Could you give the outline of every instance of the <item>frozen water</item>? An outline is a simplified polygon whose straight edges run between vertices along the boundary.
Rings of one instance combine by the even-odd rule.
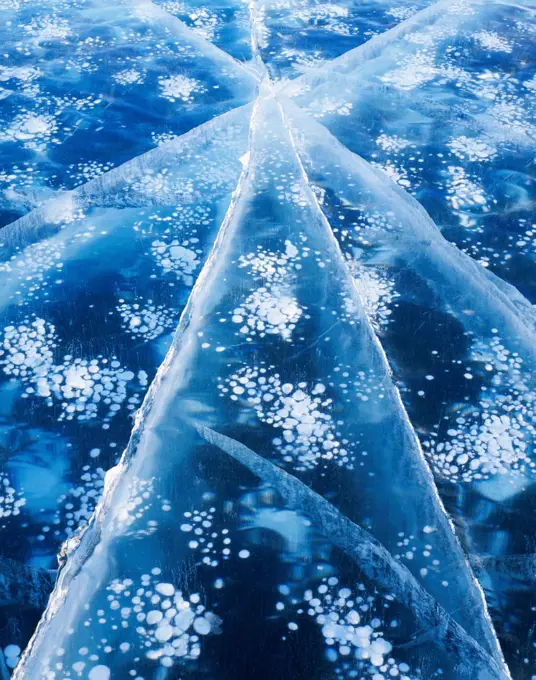
[[[535,180],[533,159],[536,136],[536,63],[533,52],[527,52],[527,42],[534,41],[534,7],[476,1],[440,3],[415,15],[411,20],[289,85],[289,90],[309,113],[323,122],[345,145],[369,161],[419,200],[449,240],[524,293],[532,302],[536,302],[534,244],[534,210]]]
[[[13,220],[16,215],[41,202],[57,189],[71,189],[144,152],[171,137],[176,136],[220,113],[250,99],[254,92],[255,79],[243,66],[149,0],[121,0],[112,6],[95,0],[53,2],[26,2],[0,12],[7,28],[2,34],[2,58],[0,64],[0,150],[2,165],[0,176],[2,223]]]
[[[502,678],[501,659],[481,598],[448,523],[386,365],[330,231],[307,183],[276,100],[262,100],[255,109],[249,162],[214,249],[181,322],[172,347],[150,394],[126,456],[110,476],[105,502],[61,578],[51,612],[59,611],[37,636],[33,654],[20,673],[66,678],[75,664],[87,663],[79,649],[88,649],[93,663],[105,663],[121,674],[132,667],[142,675],[155,660],[167,668],[200,657],[209,667],[219,664],[217,648],[225,650],[238,635],[246,655],[253,652],[259,629],[280,649],[272,654],[282,659],[297,630],[311,626],[311,615],[321,627],[311,630],[313,654],[337,676],[352,667],[382,666],[393,647],[392,610],[416,622],[401,629],[400,646],[417,624],[435,631],[426,644],[441,650],[440,658],[412,649],[403,661],[417,671],[425,660],[448,677],[473,677],[475,671]],[[292,599],[277,608],[282,593],[329,592],[330,581],[344,586],[360,573],[366,599],[377,589],[387,598],[375,614],[356,612],[355,623],[293,610]],[[229,626],[228,599],[237,605],[245,594],[260,617],[254,630],[245,615]],[[134,595],[139,626],[123,613],[124,627],[106,626]],[[359,652],[366,627],[377,631],[372,658]],[[249,677],[248,667],[239,659],[225,662],[232,677]],[[189,561],[195,564],[195,592],[191,594],[186,575]],[[51,650],[62,648],[62,666],[58,675]],[[217,632],[223,637],[218,643],[198,641]],[[325,639],[337,642],[332,655],[324,647]],[[303,672],[303,659],[297,659],[292,675]],[[448,654],[444,630],[450,627],[452,640]],[[256,574],[261,564],[273,566],[263,570],[262,586]],[[242,574],[237,588],[232,571]],[[240,458],[246,444],[249,459]]]
[[[102,490],[105,470],[115,463],[127,443],[133,416],[166,352],[173,331],[214,240],[242,168],[241,159],[247,150],[251,105],[226,114],[46,204],[1,231],[0,308],[2,327],[0,350],[0,388],[2,392],[2,445],[9,454],[3,471],[21,492],[9,505],[23,503],[24,511],[9,515],[9,531],[18,534],[17,547],[9,555],[53,568],[60,544],[89,519]]]
[[[0,59],[0,239],[0,677],[21,680],[182,680],[202,677],[442,680],[536,678],[534,545],[535,323],[534,243],[535,63],[536,5],[498,0],[385,1],[243,0],[121,0],[112,7],[97,0],[0,0],[2,55]],[[55,591],[28,647],[54,578],[60,562]]]

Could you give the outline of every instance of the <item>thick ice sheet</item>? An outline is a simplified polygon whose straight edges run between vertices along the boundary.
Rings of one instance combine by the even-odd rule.
[[[532,302],[536,301],[533,217],[536,186],[533,161],[536,145],[536,64],[533,46],[536,36],[536,8],[533,3],[486,2],[465,0],[458,2],[440,2],[419,13],[396,28],[292,83],[288,90],[309,113],[323,122],[345,145],[372,163],[420,201],[449,240],[484,266],[516,286]]]
[[[69,556],[49,608],[27,657],[15,673],[16,679],[40,674],[49,679],[117,677],[178,678],[185,672],[236,678],[278,676],[306,677],[313,668],[324,678],[360,677],[396,668],[401,677],[507,678],[481,596],[444,513],[386,363],[329,228],[307,183],[276,100],[262,99],[254,115],[250,157],[213,252],[183,316],[172,347],[150,391],[122,463],[109,474],[104,501],[77,549]],[[269,669],[254,662],[270,649]],[[307,653],[301,654],[299,640],[307,641]]]
[[[121,0],[112,5],[95,0],[63,0],[59,2],[16,2],[0,8],[2,53],[0,64],[0,221],[4,225],[39,204],[56,189],[72,189],[165,141],[253,98],[256,83],[254,75],[228,55],[161,8],[146,0]]]
[[[533,282],[534,4],[472,0],[440,3],[263,1],[219,3],[158,0],[109,6],[86,0],[39,4],[24,0],[0,0],[2,131],[0,179],[4,223],[27,213],[0,232],[0,481],[1,553],[20,561],[3,560],[1,585],[17,602],[0,622],[0,640],[9,668],[28,638],[44,600],[61,540],[61,574],[53,599],[16,678],[159,679],[190,677],[401,678],[508,678],[496,634],[515,680],[533,680],[534,537],[534,331]],[[135,424],[126,455],[107,477],[105,498],[82,536],[104,488],[105,470],[116,464]],[[235,108],[252,98],[264,78],[249,141],[250,106]],[[452,532],[454,528],[470,560],[477,583]],[[0,679],[9,676],[0,649]]]
[[[485,591],[497,631],[515,678],[530,677],[535,662],[531,614],[535,587],[532,540],[536,527],[530,509],[534,502],[536,463],[533,458],[535,385],[534,313],[531,305],[446,240],[417,202],[375,168],[340,145],[326,129],[288,103],[286,111],[295,132],[296,144],[311,182],[341,247],[371,321],[399,381],[402,397],[436,478],[442,497],[458,528]]]

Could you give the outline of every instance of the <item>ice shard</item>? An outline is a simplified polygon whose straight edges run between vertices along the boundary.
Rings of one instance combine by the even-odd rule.
[[[73,188],[175,136],[253,98],[256,81],[253,73],[173,16],[148,0],[120,0],[112,5],[98,0],[4,3],[0,7],[2,47],[0,62],[0,221],[5,224],[43,202],[56,190]]]
[[[129,439],[133,416],[168,349],[172,335],[196,279],[211,248],[241,172],[248,145],[251,105],[231,111],[70,192],[65,193],[0,231],[0,305],[1,481],[4,491],[0,506],[0,554],[31,564],[54,569],[61,544],[87,523],[100,497],[106,470],[116,463]]]
[[[178,678],[184,675],[237,678],[319,675],[324,678],[396,676],[458,678],[509,678],[481,595],[442,506],[386,362],[337,245],[305,177],[278,101],[263,95],[253,114],[249,157],[212,252],[182,316],[170,350],[140,410],[129,445],[118,466],[108,474],[104,496],[89,527],[69,549],[51,603],[14,678]]]
[[[396,183],[384,177],[381,171],[343,147],[324,127],[287,103],[285,111],[293,130],[296,146],[323,210],[331,224],[371,320],[400,385],[402,397],[422,443],[448,511],[452,515],[486,593],[493,619],[514,678],[530,678],[534,667],[534,635],[530,624],[534,603],[533,538],[536,528],[530,509],[534,502],[536,461],[533,452],[536,423],[534,415],[535,386],[534,308],[516,291],[445,240],[423,208]]]
[[[322,121],[344,144],[377,167],[419,200],[449,240],[484,266],[516,286],[532,302],[536,301],[533,217],[536,189],[533,158],[536,146],[536,61],[527,45],[534,41],[536,17],[533,3],[487,2],[464,0],[457,2],[440,2],[421,11],[397,27],[291,83],[287,89],[308,112]]]

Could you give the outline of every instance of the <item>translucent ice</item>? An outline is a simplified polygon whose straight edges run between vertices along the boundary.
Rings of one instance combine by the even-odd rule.
[[[381,351],[331,233],[303,172],[277,101],[261,99],[254,112],[249,160],[211,255],[184,313],[172,346],[148,394],[125,456],[108,476],[103,502],[61,573],[53,598],[28,655],[14,677],[76,678],[78,673],[128,673],[152,677],[159,664],[171,678],[196,667],[223,668],[230,678],[251,677],[252,657],[270,640],[270,673],[298,676],[313,663],[327,677],[371,672],[385,664],[399,672],[458,678],[507,678],[485,606],[444,512]],[[290,646],[307,634],[307,654],[289,655]]]
[[[304,678],[375,680],[535,680],[534,629],[535,310],[534,243],[535,60],[532,49],[536,15],[533,1],[483,0],[324,2],[317,0],[121,0],[113,6],[98,0],[0,0],[0,220],[0,332],[0,678],[6,680],[14,667],[16,680],[146,680]],[[55,577],[58,551],[60,564],[55,590],[31,644],[19,660]]]
[[[3,225],[45,199],[56,189],[70,189],[91,179],[162,142],[252,98],[256,79],[243,66],[171,15],[148,0],[121,0],[112,5],[95,0],[78,2],[63,0],[59,2],[24,2],[0,11],[5,27],[2,31],[2,56],[0,62],[0,160],[2,164],[0,175],[0,216]]]
[[[327,126],[344,144],[383,171],[420,201],[449,240],[536,301],[533,216],[536,187],[533,160],[536,141],[536,62],[525,46],[534,39],[535,16],[533,7],[509,3],[467,0],[434,4],[400,25],[289,85],[298,102]]]
[[[53,200],[2,230],[0,237],[2,260],[0,267],[0,388],[2,395],[2,480],[14,485],[2,504],[4,527],[2,545],[8,556],[53,568],[60,545],[88,520],[102,492],[105,471],[117,460],[127,443],[133,416],[169,346],[169,340],[212,244],[242,169],[242,157],[246,154],[251,106],[232,111]]]
[[[381,171],[341,146],[323,127],[287,103],[287,115],[295,131],[296,144],[306,170],[350,268],[369,317],[403,388],[402,395],[449,512],[458,519],[468,551],[483,583],[496,627],[512,661],[520,647],[532,664],[533,633],[528,623],[526,594],[534,591],[535,577],[529,566],[532,559],[532,537],[536,528],[531,513],[526,511],[533,501],[536,462],[533,455],[536,391],[535,376],[534,311],[522,296],[445,240],[421,206],[393,181],[383,177]]]

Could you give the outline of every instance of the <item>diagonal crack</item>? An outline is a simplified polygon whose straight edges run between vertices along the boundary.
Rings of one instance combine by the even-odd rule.
[[[392,380],[392,384],[401,418],[406,425],[414,444],[414,449],[418,452],[419,462],[423,471],[432,496],[437,507],[438,516],[442,517],[447,527],[445,536],[450,537],[454,549],[463,555],[463,562],[467,571],[471,576],[471,580],[480,600],[480,604],[487,627],[484,634],[495,653],[507,677],[509,677],[496,634],[487,607],[483,591],[459,543],[453,522],[447,512],[438,491],[432,472],[424,455],[420,442],[404,405],[398,388]],[[340,267],[345,271],[352,284],[353,292],[363,310],[364,305],[354,280],[349,271],[338,242],[326,217],[321,209],[304,167],[293,136],[292,130],[288,122],[283,108],[278,101],[282,119],[286,127],[292,147],[302,174],[303,180],[309,191],[309,199],[319,215],[335,251],[337,255]],[[366,314],[364,316],[372,341],[375,345],[383,361],[389,375],[393,374],[385,351]]]
[[[354,72],[358,68],[379,57],[384,49],[394,41],[404,37],[441,17],[452,8],[452,0],[439,0],[439,1],[411,16],[385,32],[375,35],[364,43],[327,62],[321,66],[296,78],[286,82],[280,89],[280,94],[291,97],[302,92],[309,91],[324,82],[326,78],[335,77],[344,78],[350,71]],[[484,4],[485,0],[463,0],[469,4]]]
[[[485,313],[486,323],[492,328],[499,312],[502,319],[507,321],[509,334],[522,346],[527,355],[536,360],[536,350],[533,339],[536,326],[536,313],[533,305],[513,286],[484,268],[471,257],[445,238],[421,204],[402,187],[394,182],[380,170],[373,167],[370,163],[347,148],[323,125],[309,116],[290,101],[283,104],[303,128],[306,124],[309,141],[314,136],[320,139],[319,143],[333,151],[339,165],[366,182],[370,190],[380,192],[390,205],[396,205],[404,214],[404,221],[408,230],[405,235],[410,244],[419,243],[426,247],[426,257],[433,264],[429,269],[428,282],[433,285],[438,296],[442,298],[442,289],[446,286],[452,290],[460,290],[463,294],[448,303],[465,325],[472,325],[472,318],[467,315],[465,306],[468,296],[481,302],[480,316]],[[406,243],[400,239],[397,247],[402,250]]]
[[[249,0],[248,5],[248,13],[251,37],[250,37],[252,52],[255,61],[260,68],[263,75],[263,77],[269,77],[267,68],[263,60],[261,50],[262,20],[255,0]]]
[[[244,445],[203,425],[193,425],[204,440],[220,449],[247,468],[262,481],[276,489],[290,509],[297,510],[306,514],[325,536],[354,560],[368,577],[379,584],[414,612],[420,624],[435,640],[454,652],[459,660],[459,678],[476,678],[482,671],[488,678],[504,679],[508,677],[484,651],[420,585],[406,567],[394,560],[390,553],[371,535],[361,527],[353,523],[330,503],[292,475],[260,456]]]
[[[148,12],[150,16],[160,21],[171,33],[184,40],[187,40],[203,54],[208,56],[221,65],[227,68],[240,72],[254,81],[258,81],[259,77],[255,70],[248,67],[247,64],[241,62],[200,35],[174,15],[150,0],[134,0],[135,5]]]
[[[181,314],[171,346],[151,383],[141,406],[135,414],[134,424],[128,444],[117,464],[106,473],[104,490],[88,524],[74,539],[66,542],[61,551],[67,557],[58,573],[57,579],[47,607],[15,670],[12,680],[25,680],[29,677],[28,672],[33,672],[34,662],[39,665],[38,655],[46,641],[46,634],[50,626],[58,619],[56,615],[68,596],[73,581],[99,545],[102,538],[104,518],[111,508],[116,490],[127,473],[137,448],[148,416],[156,400],[163,380],[177,355],[181,340],[190,325],[193,305],[203,289],[216,261],[220,260],[221,250],[227,239],[237,204],[246,185],[250,170],[250,153],[248,153],[240,177],[210,253],[190,293],[188,301]],[[258,103],[257,99],[253,105],[249,131],[249,149],[251,149],[253,132]]]
[[[253,108],[251,103],[226,112],[157,147],[137,156],[72,190],[60,192],[40,206],[2,228],[0,238],[3,260],[27,246],[54,235],[62,230],[64,223],[60,218],[67,208],[71,211],[78,209],[86,209],[96,206],[107,206],[106,197],[121,187],[141,178],[158,164],[163,164],[167,158],[171,159],[192,143],[206,143],[213,131],[230,125],[233,119]]]

